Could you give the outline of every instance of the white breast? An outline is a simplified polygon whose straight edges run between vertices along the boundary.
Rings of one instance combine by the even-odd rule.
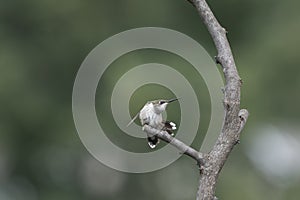
[[[163,122],[162,115],[163,114],[158,114],[154,112],[154,108],[152,103],[147,103],[142,109],[140,112],[139,116],[142,125],[147,124],[157,129],[162,129],[163,127],[162,120]]]

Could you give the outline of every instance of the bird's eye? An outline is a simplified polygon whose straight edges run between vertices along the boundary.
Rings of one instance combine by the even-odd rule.
[[[165,101],[159,101],[160,106],[161,105],[165,103]]]

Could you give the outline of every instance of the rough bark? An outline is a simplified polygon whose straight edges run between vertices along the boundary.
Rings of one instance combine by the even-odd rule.
[[[223,103],[224,103],[225,116],[221,132],[213,148],[207,156],[203,166],[201,168],[201,176],[199,181],[199,185],[197,197],[198,200],[211,200],[215,198],[215,189],[218,176],[232,149],[239,141],[240,134],[245,124],[248,117],[248,111],[244,109],[240,110],[240,89],[242,82],[238,74],[237,70],[230,46],[226,36],[227,32],[219,23],[205,0],[191,0],[190,2],[195,6],[203,22],[206,26],[215,44],[218,54],[216,57],[216,61],[222,66],[225,79],[224,99]]]
[[[223,102],[225,115],[223,126],[217,140],[212,149],[208,154],[205,154],[198,152],[177,139],[172,137],[165,132],[156,130],[148,126],[144,126],[144,130],[149,133],[156,135],[161,139],[173,145],[182,152],[196,160],[199,164],[200,173],[199,184],[197,195],[197,200],[214,200],[218,198],[215,195],[216,184],[221,170],[234,146],[239,142],[240,134],[244,127],[248,117],[248,111],[245,109],[240,109],[240,90],[242,82],[239,76],[228,40],[227,41],[226,31],[219,23],[205,0],[186,0],[189,2],[196,8],[203,22],[206,26],[212,38],[217,50],[216,62],[222,66],[225,81],[224,98]]]

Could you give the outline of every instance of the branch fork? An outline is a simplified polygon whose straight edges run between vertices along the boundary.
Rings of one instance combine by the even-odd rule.
[[[217,140],[209,153],[206,154],[199,152],[173,137],[164,131],[157,130],[147,125],[142,128],[149,134],[157,135],[162,140],[169,143],[175,147],[181,152],[196,160],[199,165],[200,173],[199,185],[197,195],[197,200],[216,200],[215,193],[216,185],[219,174],[233,148],[239,141],[240,135],[247,121],[249,114],[246,109],[240,109],[240,89],[242,82],[238,74],[236,66],[226,34],[227,34],[226,29],[221,26],[208,5],[205,0],[186,0],[196,8],[203,22],[206,26],[212,38],[218,53],[215,57],[216,63],[222,66],[225,79],[224,96],[224,108],[225,116],[223,126]]]

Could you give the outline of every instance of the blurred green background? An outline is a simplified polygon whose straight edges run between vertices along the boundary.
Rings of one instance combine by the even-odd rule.
[[[87,151],[79,139],[72,119],[72,89],[75,77],[81,63],[91,50],[102,41],[115,34],[133,28],[150,26],[170,28],[185,33],[202,44],[212,57],[217,54],[211,39],[194,8],[184,0],[154,0],[150,1],[134,0],[108,0],[104,1],[82,0],[44,0],[38,1],[0,0],[0,153],[0,200],[42,200],[59,199],[63,200],[130,199],[195,199],[198,182],[198,170],[193,160],[184,156],[166,168],[155,172],[143,174],[127,174],[110,169],[93,158]],[[300,2],[292,0],[282,1],[277,0],[253,1],[238,0],[222,1],[210,0],[208,2],[221,23],[227,30],[239,72],[244,82],[242,89],[242,106],[248,108],[251,114],[246,128],[241,137],[241,144],[234,149],[221,174],[217,188],[217,195],[222,199],[251,199],[296,200],[300,199],[300,163],[299,159],[300,147],[299,124],[300,114],[300,67],[299,53],[300,17],[299,10]],[[111,116],[108,102],[111,92],[111,87],[122,72],[138,64],[156,61],[179,67],[186,65],[172,55],[155,51],[145,51],[120,58],[103,79],[104,88],[97,92],[97,111],[108,113],[103,122],[114,133],[110,137],[117,145],[134,150],[130,143],[130,137],[121,137]],[[205,109],[209,103],[208,93],[200,80],[189,69],[183,73],[190,74],[190,82],[199,85],[197,96],[202,99],[201,116],[205,116],[200,124],[200,131],[193,146],[198,148],[209,119],[209,109]],[[152,94],[154,99],[162,93],[168,92],[168,98],[173,96],[166,88],[159,88],[155,85],[142,87],[134,94],[130,108],[132,116]],[[145,141],[138,139],[137,151],[148,151]],[[178,108],[176,103],[170,116],[176,119]]]

